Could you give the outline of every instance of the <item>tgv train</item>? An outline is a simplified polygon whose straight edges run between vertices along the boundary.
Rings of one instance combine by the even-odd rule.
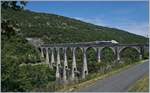
[[[84,42],[87,44],[118,44],[118,42],[114,40],[110,40],[112,41],[100,41],[88,42]],[[78,42],[78,44],[79,44],[79,43]],[[82,42],[82,44],[83,44],[83,43]]]
[[[112,41],[93,41],[97,44],[101,43],[108,44],[118,44],[118,42],[114,40],[110,40]]]

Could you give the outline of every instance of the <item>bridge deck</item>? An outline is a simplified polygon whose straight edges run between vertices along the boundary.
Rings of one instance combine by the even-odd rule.
[[[122,44],[108,43],[102,43],[104,42],[100,43],[89,43],[83,42],[85,43],[69,43],[55,44],[44,44],[40,46],[43,47],[100,47],[98,46],[104,47],[108,47],[106,46],[110,47],[121,46],[131,47],[129,46],[148,46],[148,44]]]

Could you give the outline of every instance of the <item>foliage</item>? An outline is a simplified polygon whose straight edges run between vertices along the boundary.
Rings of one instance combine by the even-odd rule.
[[[112,49],[105,47],[107,48],[102,49],[101,52],[101,61],[99,64],[97,61],[96,52],[92,49],[91,49],[87,51],[87,54],[88,58],[87,56],[88,69],[89,73],[106,72],[104,71],[109,70],[118,64],[116,56]],[[121,63],[125,63],[126,65],[130,64],[134,62],[136,62],[140,60],[139,57],[140,56],[138,52],[134,49],[132,48],[127,48],[123,50],[120,54],[121,59],[120,61]],[[82,64],[80,64],[80,67],[82,67]],[[76,59],[79,60],[81,59]]]
[[[4,8],[10,8],[15,10],[19,10],[23,9],[27,2],[25,1],[18,1],[20,2],[16,1],[1,1],[1,6]]]
[[[21,82],[26,82],[24,81],[20,81],[20,79],[18,75],[19,75],[21,71],[19,73],[19,65],[23,63],[28,63],[35,62],[33,63],[37,62],[38,59],[39,61],[39,56],[37,52],[33,47],[34,46],[29,45],[26,40],[25,40],[21,37],[16,35],[12,35],[8,38],[6,35],[2,34],[2,49],[1,53],[2,53],[1,69],[2,73],[1,72],[2,76],[2,81],[1,79],[2,85],[2,91],[22,91],[22,90],[20,87],[19,89]]]
[[[17,61],[18,59],[20,64],[23,63],[34,63],[40,60],[39,58],[39,54],[34,48],[34,47],[27,43],[27,41],[21,37],[16,35],[12,36],[8,39],[5,35],[2,35],[2,52],[4,56],[8,56],[12,57],[17,58]]]
[[[147,43],[148,39],[144,37],[136,35],[120,30],[106,27],[98,26],[73,19],[65,17],[52,14],[37,13],[26,10],[16,11],[22,9],[21,7],[25,5],[22,0],[21,2],[13,1],[11,2],[9,1],[2,2],[2,36],[1,41],[2,47],[2,58],[1,56],[2,62],[1,61],[2,79],[1,81],[2,85],[2,91],[41,91],[45,89],[52,90],[48,88],[53,88],[53,83],[55,90],[56,86],[53,81],[55,80],[55,70],[49,69],[47,65],[22,65],[25,63],[36,63],[40,60],[39,56],[39,52],[31,45],[25,39],[25,37],[38,37],[42,39],[47,43],[54,43],[77,42],[86,42],[100,40],[110,40],[114,39],[120,43]],[[88,59],[88,67],[89,73],[95,73],[101,71],[102,67],[104,72],[109,64],[113,64],[115,57],[111,49],[106,48],[102,52],[102,63],[96,63],[97,59],[95,55],[95,51],[89,49],[87,53]],[[138,57],[137,53],[133,50],[125,50],[123,54],[122,53],[122,57],[126,61],[132,62],[133,61],[137,61],[137,57]],[[78,50],[77,61],[78,69],[81,73],[83,63],[82,52],[81,50]],[[67,53],[68,57],[69,66],[71,69],[72,57],[70,49]],[[18,3],[20,3],[19,5],[18,7]]]
[[[14,25],[16,26],[12,25],[16,23],[11,23],[11,21],[9,20],[3,19],[1,25],[2,29],[1,33],[3,34],[1,35],[4,35],[9,38],[11,36],[16,34],[18,30],[16,27],[18,26]],[[16,31],[16,29],[17,29],[17,30]]]
[[[114,61],[116,57],[115,58],[115,54],[112,49],[111,49],[107,47],[103,49],[102,48],[101,54],[101,58],[102,62],[104,62],[108,64],[113,62]]]
[[[55,78],[54,71],[51,71],[47,65],[37,65],[33,66],[29,65],[25,66],[20,66],[20,64],[27,63],[34,63],[40,60],[39,58],[39,54],[35,49],[34,47],[29,44],[28,43],[23,37],[19,36],[14,28],[13,24],[12,23],[10,27],[9,25],[11,24],[7,21],[4,21],[3,25],[2,30],[6,30],[2,33],[2,60],[1,64],[2,76],[2,81],[1,79],[2,85],[2,91],[30,91],[34,89],[35,88],[46,86],[46,84],[52,81],[54,81]]]
[[[121,61],[125,61],[123,62],[128,63],[136,62],[140,60],[139,57],[140,55],[139,54],[135,49],[131,48],[127,48],[123,50],[121,54],[120,52],[120,55],[122,59]]]
[[[54,71],[49,69],[48,65],[33,65],[35,66],[27,65],[23,65],[25,66],[21,66],[20,69],[20,74],[19,72],[20,80],[22,81],[20,85],[20,87],[22,90],[23,91],[30,91],[35,89],[38,88],[46,87],[46,85],[52,81],[56,80],[55,79],[55,73]]]
[[[11,60],[7,61],[11,63],[4,64],[1,66],[5,66],[5,68],[2,69],[3,73],[2,74],[2,91],[8,91],[6,92],[11,91],[11,92],[14,91],[14,92],[21,91],[19,92],[24,91],[30,91],[36,89],[34,88],[39,88],[46,87],[47,84],[55,80],[54,73],[55,75],[54,71],[50,70],[48,66],[46,65],[34,65],[36,66],[28,65],[18,66],[18,64],[14,64],[16,60],[12,60],[10,61]],[[7,66],[7,69],[6,67]]]
[[[2,71],[1,75],[2,76],[1,79],[2,88],[1,86],[2,91],[12,91],[12,90],[16,91],[17,90],[19,86],[19,82],[17,78],[18,78],[18,73],[19,75],[18,68],[19,70],[18,65],[16,58],[6,56],[2,55],[1,70]],[[3,50],[2,53],[4,53]]]

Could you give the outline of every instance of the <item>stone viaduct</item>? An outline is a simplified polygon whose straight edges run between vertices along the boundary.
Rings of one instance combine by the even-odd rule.
[[[69,68],[68,69],[67,53],[66,53],[68,48],[70,48],[72,53],[71,55],[73,56],[72,59],[71,75],[71,79],[74,80],[75,78],[75,73],[79,73],[78,72],[76,64],[76,49],[79,48],[82,50],[83,56],[83,60],[82,75],[82,79],[84,79],[88,73],[87,57],[86,53],[88,48],[92,48],[96,51],[97,55],[97,62],[101,62],[101,50],[106,47],[107,47],[111,48],[115,55],[117,59],[116,59],[119,63],[120,59],[120,52],[126,48],[128,48],[128,47],[136,49],[139,54],[139,58],[142,59],[144,52],[144,48],[147,47],[148,47],[148,45],[132,44],[119,44],[108,42],[102,42],[98,41],[100,42],[93,42],[75,43],[57,44],[44,44],[40,46],[41,54],[41,58],[44,58],[47,65],[48,63],[49,67],[53,69],[54,65],[56,68],[56,79],[60,79],[60,68],[64,69],[63,70],[63,74],[62,77],[63,81],[67,81],[67,77],[66,72]],[[61,64],[60,53],[60,49],[64,50],[63,51],[63,64]],[[56,51],[56,57],[53,56],[55,56],[55,52],[53,51]]]

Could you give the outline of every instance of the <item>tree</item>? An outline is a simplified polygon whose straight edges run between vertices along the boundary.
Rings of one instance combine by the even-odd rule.
[[[27,3],[27,1],[1,1],[1,4],[2,8],[11,8],[16,10],[20,10],[24,8],[24,7]]]
[[[2,19],[1,25],[2,27],[2,33],[1,31],[2,35],[5,35],[9,37],[12,35],[15,35],[18,30],[19,32],[18,25],[16,24],[17,23],[11,20],[6,19]],[[16,10],[22,10],[27,3],[27,1],[1,1],[1,4],[2,8],[10,8]]]
[[[2,28],[1,34],[7,36],[9,39],[11,35],[16,35],[14,34],[18,33],[19,29],[20,30],[18,27],[18,25],[14,24],[16,23],[9,20],[3,19],[2,20],[1,26]]]

